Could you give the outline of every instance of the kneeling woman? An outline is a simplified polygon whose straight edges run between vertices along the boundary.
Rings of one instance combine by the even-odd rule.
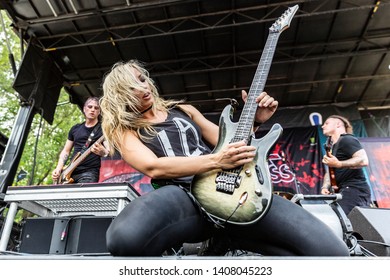
[[[116,149],[127,163],[149,177],[171,183],[132,201],[115,219],[107,231],[107,245],[110,252],[118,256],[158,256],[168,249],[184,243],[198,242],[214,237],[218,238],[223,236],[225,240],[230,240],[229,249],[243,249],[271,256],[349,256],[349,251],[344,242],[332,232],[329,227],[301,207],[278,196],[274,196],[268,211],[259,221],[248,226],[227,224],[223,227],[216,227],[188,192],[188,187],[194,175],[217,169],[232,169],[253,161],[256,154],[256,147],[247,145],[244,141],[228,144],[215,153],[211,153],[209,146],[214,146],[218,143],[219,131],[218,126],[209,121],[194,107],[162,99],[159,95],[156,87],[143,66],[137,60],[124,63],[117,63],[104,78],[103,88],[104,94],[100,102],[103,116],[102,128],[107,141],[112,148]],[[255,121],[261,123],[267,121],[277,109],[278,102],[264,91],[256,98],[257,108]],[[245,102],[247,95],[243,90],[242,95]]]

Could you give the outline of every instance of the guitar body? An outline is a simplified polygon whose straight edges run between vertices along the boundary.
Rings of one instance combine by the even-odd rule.
[[[87,156],[91,153],[91,149],[93,147],[91,146],[83,153],[77,153],[74,157],[71,162],[68,166],[64,167],[60,175],[57,180],[54,184],[70,184],[74,182],[74,180],[71,176],[76,167],[80,165],[81,162],[85,160]],[[95,143],[99,144],[103,142],[104,140],[104,136],[102,136],[97,140],[96,139]]]
[[[338,193],[339,191],[339,189],[336,183],[335,171],[334,168],[330,167],[328,167],[329,171],[330,180],[331,184],[329,191],[332,193]]]
[[[332,193],[338,193],[339,191],[339,189],[337,185],[335,173],[335,169],[333,167],[329,167],[328,165],[328,169],[330,182],[329,192]],[[329,158],[332,154],[332,147],[333,145],[331,137],[328,137],[326,142],[324,146],[327,155]]]
[[[73,178],[69,177],[72,175],[70,174],[67,176],[62,176],[61,174],[61,176],[57,181],[55,184],[72,184],[74,182]]]
[[[64,167],[58,179],[55,184],[70,184],[74,182],[73,178],[71,178],[72,173],[77,166],[78,165],[74,166],[74,162],[80,157],[80,153],[78,153],[74,158],[70,164]]]
[[[240,182],[231,193],[224,190],[218,190],[216,186],[220,173],[224,171],[220,169],[214,170],[201,174],[195,176],[191,186],[191,192],[200,203],[205,210],[212,216],[222,221],[226,221],[230,223],[243,225],[253,223],[260,219],[266,212],[270,205],[272,198],[272,182],[268,166],[268,154],[282,133],[282,128],[279,124],[275,124],[269,132],[264,137],[257,139],[252,137],[250,145],[257,147],[256,155],[253,162],[244,165],[239,173]],[[223,146],[227,145],[234,136],[237,129],[237,123],[232,123],[231,118],[232,109],[229,104],[222,113],[220,120],[219,142],[212,153],[217,153]],[[245,199],[245,201],[239,206],[239,202]]]

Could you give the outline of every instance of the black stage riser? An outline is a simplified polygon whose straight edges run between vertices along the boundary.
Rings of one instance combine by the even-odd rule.
[[[349,213],[348,217],[352,224],[354,232],[358,234],[363,240],[379,242],[383,243],[390,244],[390,209],[372,208],[366,208],[356,207]],[[366,248],[373,253],[378,256],[390,256],[390,248],[379,244],[373,244],[362,242],[359,244]]]
[[[50,218],[27,218],[23,227],[19,251],[20,253],[39,254],[104,254],[108,253],[106,246],[106,230],[112,221],[113,217],[93,217],[82,216],[78,217]]]

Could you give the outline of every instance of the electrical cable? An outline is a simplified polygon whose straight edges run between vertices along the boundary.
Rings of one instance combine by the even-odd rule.
[[[390,247],[390,244],[382,242],[375,241],[365,240],[356,240],[359,242],[365,243],[369,243],[373,244],[380,245],[387,247]]]

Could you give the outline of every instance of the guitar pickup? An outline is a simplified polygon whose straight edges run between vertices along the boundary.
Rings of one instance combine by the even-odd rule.
[[[241,183],[242,177],[235,173],[225,172],[227,171],[221,171],[223,172],[218,172],[218,173],[215,179],[216,186],[216,190],[222,192],[230,194],[233,194],[234,190],[239,187]]]
[[[233,194],[235,188],[234,185],[226,183],[217,183],[216,186],[216,190],[220,192],[226,193],[227,194]]]

